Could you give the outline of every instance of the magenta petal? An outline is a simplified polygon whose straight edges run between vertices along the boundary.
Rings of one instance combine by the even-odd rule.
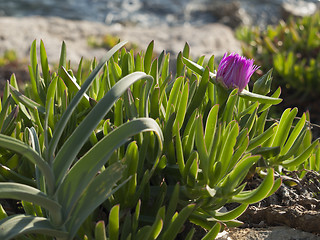
[[[224,85],[228,88],[237,88],[241,91],[246,87],[249,82],[252,75],[259,67],[253,64],[254,60],[252,59],[247,59],[239,54],[231,53],[228,57],[226,52],[223,57],[218,67],[217,77],[223,80]]]

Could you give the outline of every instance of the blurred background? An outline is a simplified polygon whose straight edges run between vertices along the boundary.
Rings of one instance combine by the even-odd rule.
[[[47,17],[54,16],[70,19],[97,21],[112,24],[118,23],[126,25],[138,25],[150,27],[156,25],[168,25],[172,26],[176,25],[187,24],[199,25],[214,22],[221,22],[233,27],[243,24],[252,24],[264,27],[268,24],[276,24],[282,18],[286,18],[288,14],[304,16],[314,13],[319,4],[319,0],[307,0],[303,1],[291,0],[240,0],[236,1],[220,0],[10,0],[12,1],[0,0],[0,16],[27,16],[38,15]]]
[[[131,43],[126,47],[133,48],[137,51],[145,50],[150,41],[155,40],[155,51],[159,53],[164,50],[170,53],[173,61],[186,42],[191,46],[191,55],[194,59],[204,54],[208,58],[213,54],[218,61],[225,52],[236,52],[244,54],[247,58],[254,58],[256,64],[261,66],[257,74],[253,75],[253,80],[265,73],[272,67],[275,80],[273,90],[278,86],[282,86],[283,107],[298,106],[301,111],[311,110],[311,121],[320,123],[319,97],[320,91],[320,19],[319,14],[320,0],[244,0],[233,1],[223,0],[10,0],[0,0],[0,84],[7,80],[14,71],[17,75],[17,79],[23,81],[28,78],[27,68],[30,48],[33,39],[43,40],[47,51],[49,62],[54,63],[58,61],[62,41],[67,42],[68,58],[73,64],[77,64],[82,56],[86,59],[100,58],[105,54],[106,50],[121,40],[127,40]]]

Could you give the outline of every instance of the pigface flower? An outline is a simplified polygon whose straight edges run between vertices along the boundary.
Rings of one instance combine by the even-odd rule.
[[[254,60],[252,59],[247,59],[239,54],[231,53],[228,57],[226,53],[223,57],[218,67],[217,76],[216,74],[217,81],[227,88],[239,88],[240,92],[245,88],[250,80],[250,78],[255,71],[260,67],[253,64]]]

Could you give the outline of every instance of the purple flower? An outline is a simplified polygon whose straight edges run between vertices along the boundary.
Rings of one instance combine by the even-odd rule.
[[[250,78],[255,71],[260,67],[253,64],[254,60],[252,59],[247,59],[239,54],[231,53],[228,57],[226,52],[219,65],[216,77],[218,82],[222,83],[226,88],[239,88],[240,92],[245,88],[250,80]]]

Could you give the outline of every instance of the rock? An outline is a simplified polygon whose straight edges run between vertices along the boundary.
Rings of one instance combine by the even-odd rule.
[[[89,47],[87,41],[89,36],[94,36],[98,38],[108,34],[119,36],[121,40],[127,40],[138,45],[144,51],[148,44],[155,39],[155,51],[159,53],[163,50],[171,53],[171,56],[175,56],[182,50],[186,41],[190,44],[192,56],[196,57],[203,55],[211,56],[213,54],[221,57],[226,51],[231,52],[241,52],[241,48],[240,44],[235,38],[232,30],[227,26],[220,24],[208,24],[197,27],[189,25],[185,25],[178,27],[160,26],[153,28],[146,28],[139,26],[133,26],[125,27],[119,24],[109,26],[105,24],[96,22],[67,20],[55,17],[25,17],[21,18],[7,17],[0,17],[0,57],[7,49],[14,49],[19,58],[29,58],[29,53],[31,44],[34,39],[43,40],[46,47],[49,62],[57,62],[59,59],[62,41],[65,41],[67,46],[67,55],[73,64],[77,64],[82,56],[88,59],[95,57],[99,59],[107,53],[105,49],[97,49]]]
[[[226,230],[222,232],[217,236],[216,240],[319,240],[320,238],[319,236],[309,233],[305,232],[295,229],[286,227],[278,226],[279,227],[261,228],[234,228]]]
[[[220,2],[216,2],[216,1],[212,4],[213,6],[212,11],[213,15],[217,17],[219,22],[234,28],[238,27],[240,25],[247,25],[251,24],[251,20],[249,16],[248,16],[243,8],[241,8],[240,2],[237,1],[233,2],[226,2],[224,1]]]
[[[301,17],[310,16],[317,12],[317,5],[315,4],[316,3],[297,0],[297,1],[284,2],[281,6],[281,10],[282,16],[283,19],[287,19],[290,16],[297,17]]]

